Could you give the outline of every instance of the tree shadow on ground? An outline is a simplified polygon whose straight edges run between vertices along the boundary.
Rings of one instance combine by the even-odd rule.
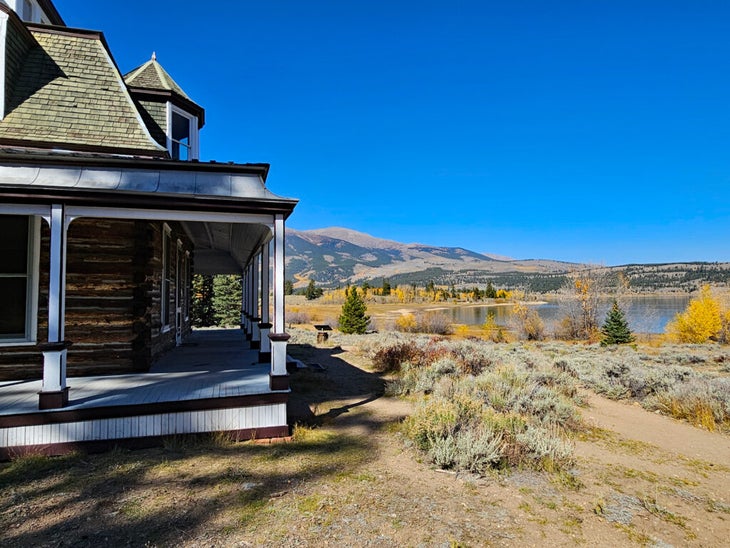
[[[367,439],[322,434],[303,437],[288,443],[265,445],[226,442],[209,437],[176,439],[166,447],[135,451],[117,450],[101,455],[72,455],[58,458],[31,457],[0,465],[0,545],[21,547],[64,546],[133,546],[150,544],[175,545],[191,538],[224,539],[231,533],[246,536],[257,513],[269,511],[277,497],[309,482],[315,482],[350,472],[374,457]],[[221,513],[226,515],[225,526],[219,525]]]
[[[288,411],[289,424],[319,425],[346,413],[351,409],[376,400],[383,396],[385,391],[385,380],[378,374],[368,372],[352,365],[338,356],[344,353],[341,347],[323,348],[305,344],[294,344],[289,346],[289,354],[309,366],[292,372],[290,382],[292,391],[289,402]]]

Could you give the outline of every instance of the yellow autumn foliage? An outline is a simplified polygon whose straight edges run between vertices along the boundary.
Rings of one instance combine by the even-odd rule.
[[[717,341],[723,326],[723,316],[727,316],[728,312],[723,313],[718,299],[714,297],[709,285],[704,285],[701,289],[699,296],[692,299],[684,312],[677,314],[673,320],[666,326],[666,333],[671,340],[682,343],[693,343],[697,344],[712,341]]]
[[[403,332],[415,332],[417,329],[417,323],[416,319],[414,315],[410,313],[405,313],[395,320],[396,330]]]

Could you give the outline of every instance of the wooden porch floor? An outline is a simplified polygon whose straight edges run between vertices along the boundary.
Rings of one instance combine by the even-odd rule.
[[[85,377],[68,377],[69,405],[62,410],[69,411],[102,407],[152,404],[168,402],[266,394],[272,393],[269,387],[269,364],[258,362],[258,351],[249,349],[242,332],[237,329],[196,330],[185,340],[183,345],[168,352],[146,373]],[[58,410],[39,411],[38,406],[38,393],[41,388],[41,380],[0,382],[0,415],[53,412]]]
[[[165,354],[149,373],[69,378],[69,405],[61,409],[38,410],[38,397],[41,380],[0,382],[0,459],[36,452],[59,454],[77,449],[102,450],[118,444],[133,446],[150,444],[170,435],[216,432],[227,432],[239,439],[287,436],[289,431],[286,412],[289,390],[270,390],[269,363],[259,363],[257,350],[250,350],[241,330],[197,330],[186,339],[184,345]]]

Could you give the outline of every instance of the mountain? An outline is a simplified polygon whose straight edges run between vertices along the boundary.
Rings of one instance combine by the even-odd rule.
[[[458,247],[441,247],[415,243],[405,244],[379,238],[344,228],[332,228],[303,231],[287,229],[286,247],[288,277],[296,280],[296,285],[302,286],[311,278],[324,287],[369,281],[379,283],[386,278],[392,283],[413,283],[424,284],[431,280],[440,285],[457,285],[480,284],[495,279],[496,274],[519,273],[534,277],[545,277],[552,278],[585,265],[548,260],[516,260],[482,254]]]

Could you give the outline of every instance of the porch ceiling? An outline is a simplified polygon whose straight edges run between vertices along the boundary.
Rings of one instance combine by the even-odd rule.
[[[262,245],[268,242],[272,236],[271,230],[267,226],[259,224],[243,224],[208,222],[182,222],[183,226],[188,236],[192,241],[194,246],[193,259],[195,273],[212,275],[219,274],[239,274]]]

